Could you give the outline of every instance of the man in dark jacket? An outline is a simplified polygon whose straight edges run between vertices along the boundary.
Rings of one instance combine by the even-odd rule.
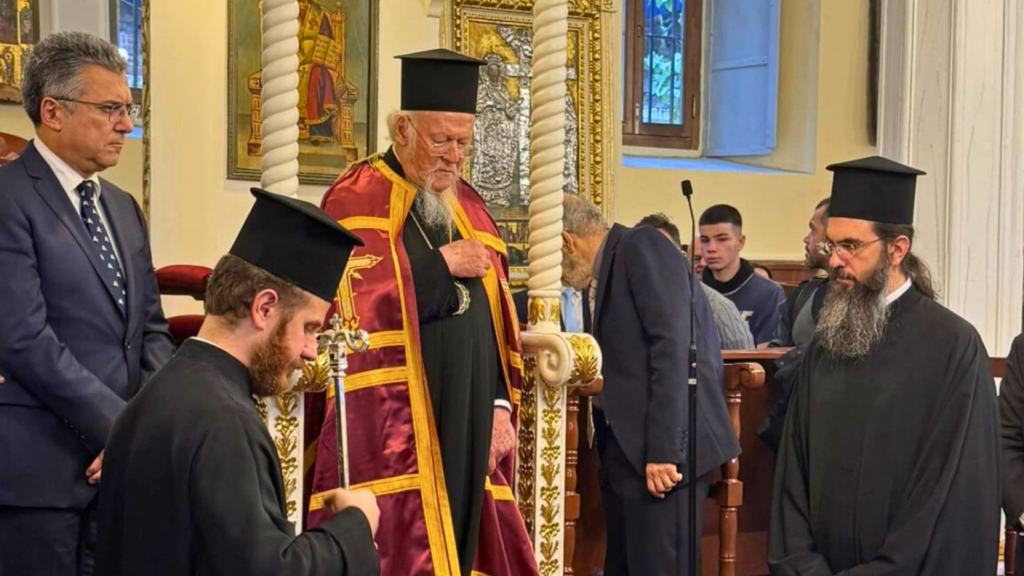
[[[102,474],[103,451],[114,420],[147,379],[171,357],[173,345],[161,307],[143,213],[131,196],[99,175],[118,163],[125,135],[133,130],[132,115],[136,108],[125,77],[125,62],[110,42],[81,32],[54,33],[36,45],[27,61],[22,84],[25,109],[34,125],[35,137],[19,158],[0,168],[0,270],[4,281],[0,299],[0,374],[8,381],[0,387],[0,574],[66,576],[91,573],[95,534],[96,491]]]
[[[567,195],[564,202],[563,277],[567,284],[593,295],[585,305],[592,307],[593,334],[603,350],[604,389],[595,408],[602,472],[602,491],[608,530],[608,548],[605,567],[606,576],[683,574],[687,565],[687,491],[675,488],[697,481],[699,494],[706,495],[713,469],[740,453],[725,403],[720,344],[707,301],[700,291],[695,297],[696,333],[690,331],[690,272],[682,252],[652,227],[630,229],[617,225],[609,230],[599,210],[591,202]],[[697,478],[684,478],[680,471],[686,470],[687,423],[687,394],[688,350],[691,338],[697,338],[698,360]]]

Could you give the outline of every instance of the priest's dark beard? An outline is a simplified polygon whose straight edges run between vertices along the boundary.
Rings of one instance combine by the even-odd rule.
[[[302,368],[302,361],[293,361],[289,358],[286,343],[287,326],[291,318],[283,317],[272,335],[254,350],[249,368],[253,394],[260,397],[266,397],[275,396],[287,390],[289,383],[289,378],[293,372]]]
[[[850,277],[844,272],[833,270],[827,293],[816,328],[815,339],[833,357],[847,359],[863,358],[875,349],[884,335],[889,318],[889,309],[886,301],[889,282],[889,260],[884,255],[877,269],[864,283],[857,282],[850,289],[836,282],[837,277]]]
[[[445,230],[449,229],[452,224],[452,210],[446,199],[449,194],[454,195],[454,191],[450,189],[440,193],[433,192],[432,179],[428,178],[424,184],[418,191],[414,206],[421,224],[427,228]]]

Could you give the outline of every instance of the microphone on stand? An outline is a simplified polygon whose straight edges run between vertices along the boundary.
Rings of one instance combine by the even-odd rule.
[[[691,221],[690,252],[689,257],[691,266],[689,316],[690,324],[689,367],[687,387],[688,393],[687,464],[689,541],[688,576],[698,576],[697,565],[697,548],[700,536],[698,532],[697,505],[696,459],[697,449],[696,441],[697,413],[697,354],[695,312],[696,292],[697,287],[693,267],[693,255],[695,251],[696,226],[692,202],[693,188],[690,180],[682,180],[681,185],[682,192],[687,201]]]

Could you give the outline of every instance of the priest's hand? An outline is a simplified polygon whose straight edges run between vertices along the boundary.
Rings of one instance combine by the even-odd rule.
[[[338,488],[330,491],[324,497],[324,503],[333,515],[346,508],[353,507],[358,508],[366,517],[371,529],[371,533],[375,536],[379,526],[380,512],[375,494],[367,489],[360,489],[351,491]]]
[[[666,493],[672,489],[677,484],[682,481],[683,477],[678,471],[675,464],[667,463],[647,463],[646,470],[647,489],[656,498],[663,499]]]
[[[88,479],[88,484],[95,485],[99,483],[101,475],[104,452],[102,450],[100,453],[92,463],[86,470],[86,475]]]
[[[511,413],[505,408],[495,407],[494,412],[492,431],[491,444],[487,471],[488,475],[492,474],[497,467],[498,463],[502,461],[514,450],[516,443],[516,437],[515,430],[511,422]]]
[[[459,278],[483,278],[491,266],[490,256],[485,246],[477,240],[468,239],[454,242],[441,247],[440,251],[452,276]]]

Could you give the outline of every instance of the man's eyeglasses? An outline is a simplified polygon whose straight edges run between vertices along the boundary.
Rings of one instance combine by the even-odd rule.
[[[65,98],[54,98],[55,100],[85,105],[93,107],[107,114],[109,121],[113,124],[118,124],[127,114],[132,123],[138,123],[139,113],[141,109],[141,105],[134,103],[127,104],[110,102],[106,103],[97,103]]]
[[[867,246],[883,240],[883,238],[877,238],[867,242],[843,242],[833,243],[829,241],[820,242],[816,245],[818,252],[823,256],[830,257],[834,251],[841,259],[849,259],[855,256],[860,251]]]
[[[415,134],[426,147],[431,155],[437,157],[443,157],[448,151],[450,146],[454,145],[456,149],[458,156],[463,159],[474,156],[477,150],[475,146],[471,143],[460,143],[455,139],[449,138],[441,142],[435,142],[426,140],[419,132],[410,119],[409,124]]]

